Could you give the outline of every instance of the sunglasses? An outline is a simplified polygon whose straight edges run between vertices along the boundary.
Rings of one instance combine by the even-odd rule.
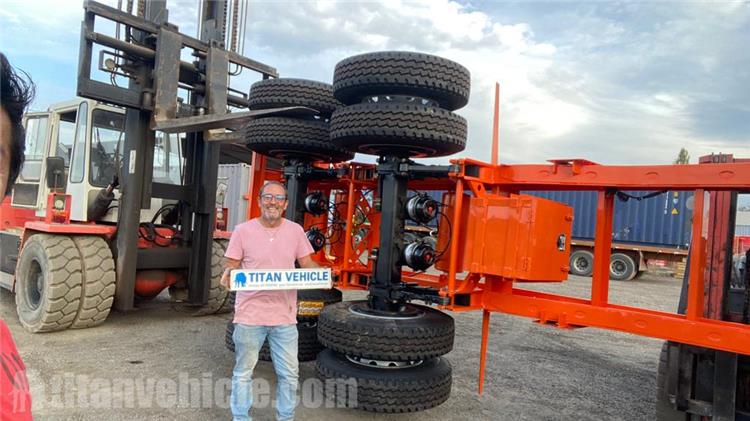
[[[274,198],[276,202],[283,202],[287,199],[286,195],[282,194],[272,195],[274,194],[264,194],[260,196],[262,202],[266,203],[270,203]]]

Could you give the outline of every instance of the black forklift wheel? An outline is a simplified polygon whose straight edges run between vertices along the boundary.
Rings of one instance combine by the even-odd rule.
[[[357,104],[339,109],[332,115],[330,136],[333,143],[351,151],[375,155],[392,155],[404,157],[436,157],[449,155],[462,151],[466,146],[467,124],[464,118],[453,113],[439,108],[410,104],[385,102]]]
[[[271,157],[285,160],[290,159],[297,159],[307,162],[315,161],[330,162],[340,162],[349,160],[355,157],[353,153],[330,142],[329,133],[329,123],[322,120],[302,120],[285,117],[270,117],[253,120],[246,127],[245,136],[247,147],[254,151]]]
[[[29,331],[34,333],[64,330],[70,327],[79,312],[83,278],[83,270],[79,252],[71,238],[63,235],[33,234],[26,242],[20,253],[16,273],[17,279],[15,295],[17,313],[22,326]]]
[[[327,399],[337,404],[372,412],[399,413],[416,412],[437,406],[447,400],[450,395],[452,383],[452,368],[446,359],[438,357],[385,368],[365,359],[354,358],[326,349],[319,353],[316,362],[317,375],[323,385],[323,391]]]
[[[432,358],[446,354],[452,350],[454,339],[454,321],[452,317],[438,310],[426,306],[406,304],[403,312],[396,315],[378,314],[370,311],[366,301],[347,301],[326,306],[319,317],[318,336],[321,343],[328,348],[351,356],[388,361],[409,361]]]
[[[361,102],[363,98],[370,96],[396,95],[413,96],[434,100],[438,102],[440,108],[453,111],[467,105],[470,92],[470,72],[460,64],[441,57],[421,53],[390,51],[353,56],[339,62],[335,67],[333,85],[334,96],[342,102],[349,105]]]
[[[187,288],[179,288],[174,285],[168,288],[170,298],[175,304],[175,310],[194,316],[202,316],[216,314],[228,313],[232,311],[234,307],[234,302],[230,300],[230,292],[220,285],[221,277],[224,271],[224,254],[228,245],[228,240],[222,239],[214,239],[212,246],[211,264],[210,273],[211,273],[210,286],[207,304],[199,306],[182,303],[188,293]]]
[[[277,108],[295,106],[304,106],[317,110],[322,117],[327,118],[338,108],[344,105],[333,97],[332,85],[320,82],[302,79],[279,78],[258,81],[251,86],[248,101],[250,110],[270,108]]]

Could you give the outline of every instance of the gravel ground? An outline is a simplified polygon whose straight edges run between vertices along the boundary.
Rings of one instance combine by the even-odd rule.
[[[131,313],[113,313],[101,327],[44,334],[31,334],[22,329],[17,320],[12,293],[3,290],[0,294],[0,315],[8,324],[29,370],[35,420],[76,420],[175,419],[188,420],[231,419],[227,404],[234,355],[224,348],[224,330],[228,316],[188,317],[163,301],[148,302]],[[313,399],[297,409],[297,420],[445,420],[458,419],[481,420],[602,420],[653,419],[656,366],[662,341],[625,334],[594,329],[564,330],[536,324],[527,319],[498,314],[492,316],[485,391],[480,397],[477,393],[477,384],[481,330],[481,312],[455,314],[457,332],[455,349],[446,356],[454,368],[453,389],[450,400],[437,408],[411,415],[380,415],[345,409],[320,407],[319,400]],[[675,311],[681,282],[671,278],[646,276],[627,283],[611,282],[610,301],[667,311]],[[533,285],[534,289],[586,297],[590,289],[590,278],[573,277],[562,285]],[[259,406],[253,410],[254,420],[274,420],[273,406],[265,399],[269,394],[257,387]],[[273,368],[269,363],[258,363],[255,374],[275,387]],[[301,363],[300,384],[314,377],[314,363]],[[345,293],[345,299],[361,298],[363,293]],[[191,382],[195,399],[186,400]],[[129,384],[133,387],[130,394],[119,392]]]

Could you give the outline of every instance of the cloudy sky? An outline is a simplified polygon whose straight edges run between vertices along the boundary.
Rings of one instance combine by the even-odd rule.
[[[549,2],[413,1],[389,0],[385,1],[298,1],[250,2],[244,55],[276,67],[282,76],[331,81],[336,62],[352,54],[382,50],[411,50],[436,54],[458,61],[472,72],[472,91],[469,105],[458,112],[469,120],[468,148],[460,154],[489,161],[494,82],[501,84],[501,163],[538,163],[547,159],[579,157],[606,164],[669,164],[684,146],[693,158],[713,152],[725,152],[750,158],[750,2]],[[39,86],[36,110],[74,95],[82,1],[4,1],[0,7],[0,48],[14,64],[28,72]],[[194,1],[169,1],[170,19],[185,33],[195,35],[198,3]],[[232,82],[236,88],[246,90],[254,78],[245,74]]]

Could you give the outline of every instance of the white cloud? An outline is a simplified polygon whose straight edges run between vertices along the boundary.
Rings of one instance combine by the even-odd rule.
[[[462,4],[449,0],[417,1],[390,0],[365,2],[307,1],[250,1],[245,55],[276,67],[282,76],[308,78],[331,82],[334,64],[350,55],[376,50],[413,50],[440,55],[463,64],[472,72],[472,95],[469,105],[458,112],[469,120],[468,149],[459,155],[489,160],[494,82],[501,82],[501,159],[507,162],[540,162],[553,157],[582,157],[605,163],[667,163],[681,147],[687,147],[693,156],[720,150],[750,157],[750,131],[740,129],[747,122],[750,57],[745,52],[750,6],[747,2],[691,3],[676,8],[670,3],[573,3],[560,7],[528,3],[496,3]],[[51,73],[64,63],[67,74],[74,75],[82,14],[81,0],[49,1],[5,1],[0,12],[0,50],[24,57],[36,67],[24,68],[33,75]],[[185,34],[196,35],[197,3],[193,0],[169,1],[170,18]],[[50,76],[40,83],[51,91],[74,91],[75,77]],[[245,74],[235,79],[233,86],[244,91],[258,76]],[[117,0],[105,1],[116,6]]]
[[[442,56],[459,62],[470,70],[472,77],[472,94],[469,106],[458,112],[469,119],[470,136],[467,149],[462,155],[485,159],[490,148],[492,103],[495,81],[501,82],[503,99],[503,127],[513,128],[506,134],[513,134],[513,142],[541,142],[569,132],[588,120],[588,111],[571,100],[565,89],[544,84],[549,72],[556,67],[555,58],[557,47],[551,43],[538,41],[527,23],[502,24],[486,13],[449,1],[405,2],[394,0],[381,3],[336,3],[334,14],[329,3],[324,9],[315,3],[300,3],[291,12],[286,4],[263,3],[250,18],[250,44],[272,54],[283,77],[314,76],[330,82],[335,63],[349,55],[376,50],[416,50]]]

